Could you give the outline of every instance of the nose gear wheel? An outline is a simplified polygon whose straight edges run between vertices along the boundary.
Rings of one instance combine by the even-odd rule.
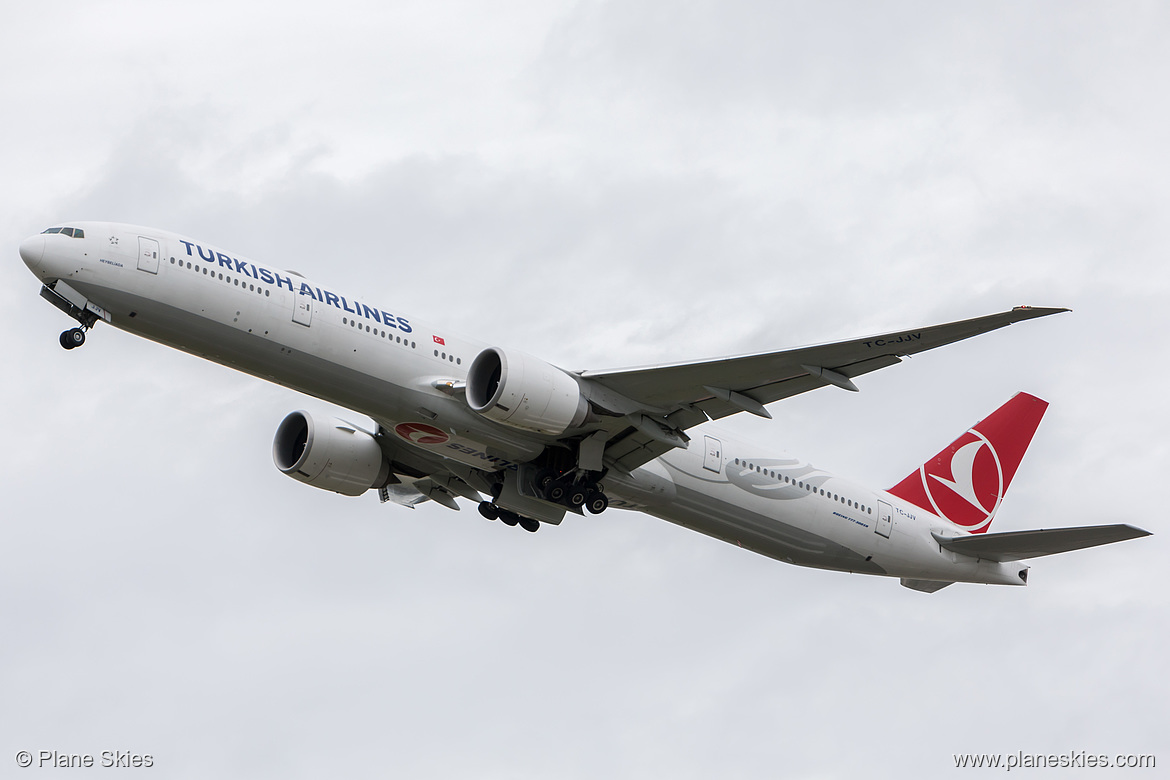
[[[59,338],[59,342],[63,348],[70,350],[82,346],[86,341],[85,331],[81,328],[73,328],[62,332]]]

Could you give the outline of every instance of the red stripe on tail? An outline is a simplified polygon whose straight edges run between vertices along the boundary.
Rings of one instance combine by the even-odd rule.
[[[1025,393],[1019,393],[890,490],[891,494],[947,519],[973,533],[982,533],[989,527],[1030,443],[1048,405],[1045,401]]]

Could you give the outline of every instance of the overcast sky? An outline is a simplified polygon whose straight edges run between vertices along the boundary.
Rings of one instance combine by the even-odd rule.
[[[812,778],[938,778],[955,771],[953,753],[1147,753],[1170,765],[1166,538],[1168,250],[1170,14],[1165,3],[568,2],[231,3],[9,2],[0,57],[0,229],[4,428],[0,590],[0,767],[14,769],[17,750],[148,753],[161,777]],[[964,318],[1025,304],[1071,306],[1073,313],[1014,326],[862,378],[859,395],[828,388],[772,406],[774,421],[728,419],[733,434],[878,487],[890,486],[1019,389],[1052,403],[994,530],[1130,521],[1155,537],[1035,561],[1028,588],[957,585],[927,596],[886,579],[798,569],[628,511],[576,519],[534,535],[432,505],[412,510],[317,491],[283,477],[270,462],[271,435],[286,412],[327,405],[103,326],[72,353],[56,345],[69,320],[44,302],[16,250],[21,239],[50,225],[89,218],[171,229],[377,300],[402,313],[536,354],[568,368],[603,368],[771,349]]]

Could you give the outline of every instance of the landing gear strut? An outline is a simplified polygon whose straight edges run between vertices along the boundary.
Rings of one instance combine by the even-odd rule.
[[[83,345],[86,339],[85,332],[82,328],[73,328],[62,333],[59,338],[59,342],[63,348],[70,350]]]

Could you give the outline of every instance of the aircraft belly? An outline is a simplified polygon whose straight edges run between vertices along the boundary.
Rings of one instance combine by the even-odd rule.
[[[740,505],[714,497],[709,489],[700,491],[688,486],[676,484],[674,500],[667,505],[646,507],[644,511],[656,517],[775,559],[802,566],[874,574],[887,574],[883,568],[865,556],[833,540]]]

